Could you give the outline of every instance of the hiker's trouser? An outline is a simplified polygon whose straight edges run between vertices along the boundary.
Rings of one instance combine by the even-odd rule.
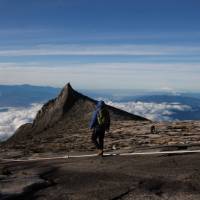
[[[103,150],[104,144],[105,128],[97,127],[96,127],[93,129],[92,138],[91,137],[92,141],[95,145],[97,149]]]

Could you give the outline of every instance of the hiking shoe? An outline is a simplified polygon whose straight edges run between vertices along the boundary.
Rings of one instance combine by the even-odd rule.
[[[103,156],[103,150],[99,150],[98,155],[99,156]]]

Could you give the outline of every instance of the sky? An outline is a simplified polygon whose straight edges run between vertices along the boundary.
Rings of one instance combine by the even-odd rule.
[[[200,91],[200,85],[200,0],[55,0],[0,0],[0,84],[7,84],[11,85],[18,84],[46,85],[50,86],[61,87],[69,81],[75,88],[84,89],[134,89],[157,90],[184,91]]]

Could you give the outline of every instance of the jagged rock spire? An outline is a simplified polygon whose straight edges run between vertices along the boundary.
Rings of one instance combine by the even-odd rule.
[[[33,124],[33,127],[37,129],[37,131],[40,131],[52,126],[71,108],[76,100],[77,96],[77,92],[71,87],[70,83],[67,83],[61,91],[57,98],[51,100],[45,104],[39,112],[38,112]]]

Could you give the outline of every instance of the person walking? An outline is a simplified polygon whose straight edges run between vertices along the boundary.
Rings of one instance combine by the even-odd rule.
[[[108,109],[107,109],[105,104],[104,101],[99,101],[98,103],[97,101],[96,109],[93,114],[90,124],[90,129],[92,129],[92,135],[91,139],[94,144],[98,150],[98,154],[99,156],[103,156],[104,142],[105,131],[109,132],[110,126],[110,117]]]

